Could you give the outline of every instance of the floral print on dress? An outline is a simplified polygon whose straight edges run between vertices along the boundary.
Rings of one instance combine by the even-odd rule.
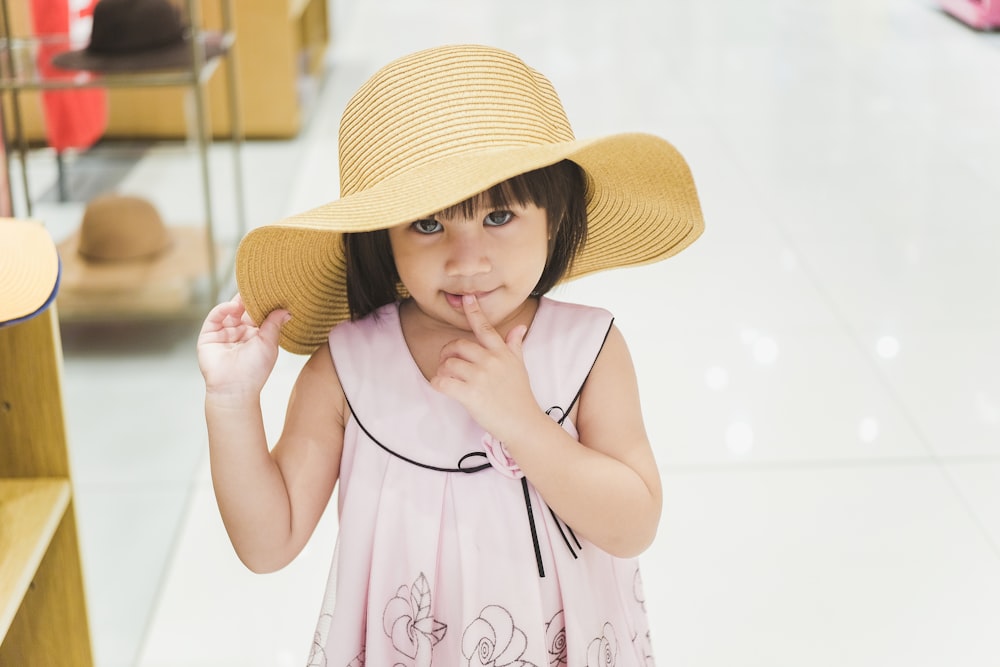
[[[643,590],[641,575],[638,566],[636,569],[633,579],[633,594],[636,600],[639,604],[640,609],[644,612],[646,611],[645,606],[645,596]]]
[[[462,640],[462,651],[469,667],[537,667],[532,663],[520,659],[527,647],[527,640],[523,631],[515,626],[513,618],[506,608],[495,605],[489,605],[482,610],[479,616],[466,627]]]
[[[652,655],[651,632],[647,629],[643,634],[636,633],[632,641],[636,645],[638,653],[643,656],[645,665],[649,667],[655,664]],[[633,596],[641,613],[634,614],[636,619],[646,619],[645,596],[643,591],[642,580],[639,567],[637,565],[633,579]]]
[[[512,479],[521,479],[524,475],[516,461],[512,458],[501,441],[497,439],[489,433],[484,433],[482,440],[482,444],[488,461],[494,469],[498,471],[505,476]]]
[[[431,663],[432,647],[442,640],[447,630],[446,624],[437,621],[431,615],[431,594],[430,587],[424,574],[420,573],[411,586],[401,585],[395,595],[386,605],[383,616],[383,628],[396,651],[412,659],[414,667],[430,667]]]
[[[328,666],[325,650],[315,640],[311,647],[311,648],[306,667],[326,667]]]
[[[546,645],[549,657],[549,667],[557,667],[567,665],[567,652],[565,618],[564,611],[560,609],[546,625]]]
[[[323,636],[318,628],[314,635],[314,639],[310,651],[306,667],[327,667],[328,664],[324,646]],[[318,624],[321,627],[328,624],[333,615],[324,613],[320,615],[320,620]]]
[[[587,658],[587,667],[613,667],[617,664],[618,650],[618,641],[613,626],[609,623],[605,623],[603,627],[603,632],[602,636],[592,640],[588,647]]]

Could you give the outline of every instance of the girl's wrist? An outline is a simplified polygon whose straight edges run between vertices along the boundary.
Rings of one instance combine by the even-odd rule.
[[[503,443],[512,456],[516,459],[518,451],[545,436],[547,429],[554,427],[561,431],[561,427],[540,409],[529,417],[509,422],[501,434],[495,433],[491,434]]]
[[[227,386],[228,387],[206,387],[205,402],[207,407],[216,408],[226,410],[240,410],[250,408],[259,408],[260,402],[260,391],[252,388]]]

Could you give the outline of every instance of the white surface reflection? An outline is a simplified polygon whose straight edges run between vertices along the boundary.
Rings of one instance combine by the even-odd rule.
[[[754,432],[752,427],[749,423],[742,421],[738,421],[729,425],[726,431],[726,445],[729,452],[736,456],[745,456],[752,452],[754,445]]]
[[[897,338],[893,336],[884,336],[879,338],[876,344],[876,350],[879,357],[887,360],[896,358],[900,351],[900,344]]]
[[[779,354],[779,348],[777,342],[772,338],[764,336],[757,339],[753,345],[753,356],[756,362],[762,365],[771,365],[777,361]]]
[[[867,417],[862,419],[858,427],[858,436],[861,441],[865,443],[872,443],[878,438],[880,430],[879,421],[873,417]]]
[[[711,389],[719,392],[729,386],[729,375],[725,368],[718,366],[712,366],[705,372],[705,381],[707,386]]]

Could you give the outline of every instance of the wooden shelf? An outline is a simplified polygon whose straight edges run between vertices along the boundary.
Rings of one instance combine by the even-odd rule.
[[[38,479],[0,479],[0,636],[6,635],[70,502],[71,492],[69,481],[64,479]]]
[[[0,537],[0,666],[36,666],[93,667],[85,592],[79,552],[61,392],[62,356],[54,305],[36,317],[16,325],[0,328]]]

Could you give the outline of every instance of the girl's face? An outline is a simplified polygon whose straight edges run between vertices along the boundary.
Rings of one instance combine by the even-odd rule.
[[[433,216],[389,229],[389,240],[400,279],[422,312],[441,323],[465,330],[470,329],[460,300],[463,294],[475,294],[485,315],[497,330],[505,331],[521,311],[544,270],[548,252],[548,224],[545,210],[529,204],[508,206],[502,209],[478,208],[473,218]]]

